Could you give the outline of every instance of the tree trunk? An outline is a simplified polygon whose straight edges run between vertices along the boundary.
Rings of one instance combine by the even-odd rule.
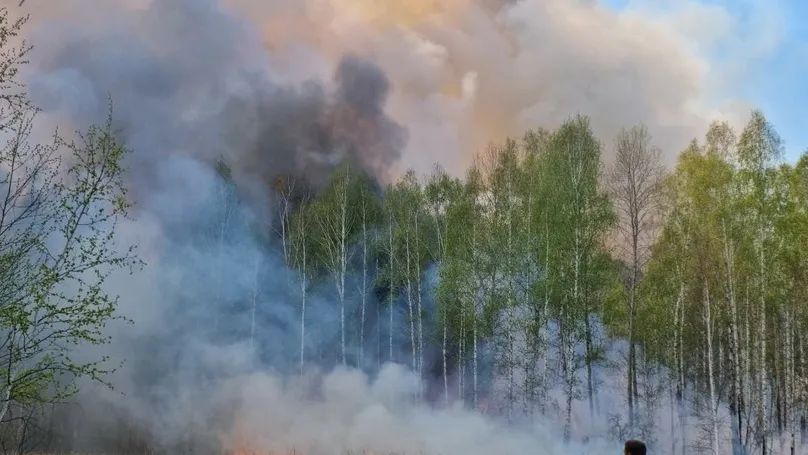
[[[718,399],[716,391],[716,381],[714,368],[713,349],[713,324],[709,288],[705,282],[704,295],[704,321],[706,329],[707,370],[708,376],[710,407],[710,412],[712,436],[712,445],[713,453],[717,454],[721,453],[720,448],[718,428],[719,421],[718,412]]]
[[[442,345],[443,380],[444,390],[444,402],[447,407],[449,403],[448,377],[447,358],[447,311],[448,310],[444,309],[443,316],[443,323],[442,336],[443,334]]]
[[[412,365],[414,373],[418,371],[417,360],[417,349],[415,333],[416,333],[415,324],[415,320],[413,304],[411,276],[412,271],[410,245],[409,233],[408,231],[405,237],[406,259],[406,265],[407,269],[406,276],[406,294],[409,312],[410,332],[412,356]]]
[[[394,283],[394,261],[393,228],[394,219],[391,215],[389,222],[389,359],[390,363],[394,361],[393,351],[394,315],[395,292]]]
[[[364,367],[363,362],[364,358],[365,330],[367,294],[368,290],[367,281],[368,276],[367,253],[368,242],[367,241],[367,226],[365,203],[366,203],[363,199],[362,206],[362,277],[361,302],[361,306],[359,346],[359,364],[360,368]]]
[[[307,253],[305,243],[306,242],[300,241],[301,255],[301,262],[298,267],[299,278],[301,293],[301,308],[300,331],[300,374],[303,375],[305,362],[305,344],[306,334],[305,327],[307,290]]]

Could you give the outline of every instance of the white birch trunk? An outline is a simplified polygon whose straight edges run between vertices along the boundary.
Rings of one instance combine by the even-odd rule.
[[[3,403],[0,407],[0,422],[2,422],[9,409],[9,407],[12,401],[12,391],[18,375],[22,370],[22,366],[13,366],[13,364],[10,360],[8,368],[9,374],[7,383],[4,387],[3,394]]]
[[[514,283],[514,271],[513,263],[515,254],[513,246],[513,218],[512,209],[513,199],[511,182],[512,176],[508,167],[507,188],[507,210],[506,214],[507,236],[507,241],[506,274],[508,298],[506,302],[507,308],[506,314],[507,320],[506,328],[507,332],[507,351],[508,393],[508,421],[510,424],[513,420],[513,410],[515,402],[515,376],[514,331],[515,331],[513,309],[515,304],[514,299],[515,288]]]
[[[543,384],[548,384],[550,379],[550,372],[548,367],[549,353],[549,306],[550,296],[549,292],[550,286],[550,248],[549,223],[546,216],[545,218],[545,275],[544,279],[546,284],[544,289],[545,293],[542,311],[542,327],[540,327],[541,333],[542,351],[543,351],[541,364],[542,376],[542,380]],[[541,409],[545,414],[545,400],[542,400]]]
[[[305,323],[306,313],[306,292],[307,288],[305,274],[301,280],[301,317],[300,322],[301,326],[300,331],[301,334],[300,339],[300,374],[302,375],[304,371],[305,357],[305,353],[306,327]]]
[[[731,319],[730,334],[731,350],[733,354],[732,362],[733,364],[733,385],[735,396],[731,398],[734,400],[735,416],[732,416],[733,422],[732,426],[736,428],[737,434],[733,436],[737,441],[738,447],[743,447],[744,443],[743,434],[743,412],[744,398],[742,382],[742,348],[740,343],[739,330],[739,320],[735,289],[734,258],[734,250],[727,235],[726,222],[722,219],[724,261],[727,275],[727,292],[727,300],[729,304]]]
[[[391,215],[389,226],[389,287],[389,346],[389,361],[394,362],[393,352],[394,330],[394,308],[395,300],[394,277],[394,249],[393,226],[394,220]]]
[[[466,339],[465,334],[465,307],[461,300],[460,313],[460,337],[457,362],[458,376],[458,399],[465,404],[465,377],[466,365],[464,361],[466,353],[465,350]]]
[[[346,282],[348,255],[348,226],[347,213],[349,182],[349,177],[350,173],[347,169],[340,189],[341,193],[340,210],[336,231],[338,239],[334,254],[336,255],[332,263],[332,269],[334,276],[336,288],[340,304],[340,342],[341,362],[343,366],[347,366],[346,331],[346,320],[345,316],[346,304],[345,299],[346,295]]]
[[[421,253],[418,228],[418,210],[416,209],[415,214],[414,233],[415,241],[415,260],[416,300],[418,337],[417,350],[417,370],[419,378],[423,378],[423,328],[422,305],[421,270],[420,271],[421,257]],[[419,381],[419,390],[421,386]]]
[[[472,318],[473,353],[473,404],[475,409],[477,409],[479,404],[478,397],[478,345],[477,314],[476,307],[477,303],[475,298],[475,313]]]
[[[359,339],[359,366],[363,368],[364,352],[364,346],[365,340],[364,335],[366,317],[367,285],[368,272],[367,261],[367,245],[368,247],[367,236],[366,203],[363,199],[362,204],[362,261],[363,273],[362,273],[361,306],[360,334]]]
[[[447,361],[447,312],[444,308],[443,321],[443,333],[442,350],[443,370],[444,396],[445,406],[449,404],[448,374]]]
[[[676,301],[675,310],[675,337],[676,346],[675,350],[676,376],[676,403],[679,425],[682,455],[685,455],[687,442],[686,433],[686,416],[684,404],[685,396],[684,351],[683,344],[684,320],[684,301],[686,289],[682,273],[681,267],[677,265],[677,273],[680,280],[679,295]]]
[[[759,271],[760,301],[760,318],[759,353],[760,357],[759,372],[759,405],[760,435],[762,447],[762,455],[767,455],[768,451],[767,441],[768,435],[768,418],[766,406],[767,388],[768,379],[766,369],[766,308],[764,268],[764,255],[762,245],[759,248],[760,267]]]
[[[790,451],[792,454],[796,452],[796,415],[794,408],[795,382],[794,335],[792,312],[788,307],[784,312],[784,332],[785,341],[784,345],[785,369],[785,391],[784,395],[785,417],[785,430],[789,437]]]
[[[707,364],[711,420],[712,434],[712,446],[714,454],[721,455],[719,437],[719,433],[718,400],[716,390],[716,381],[714,367],[713,324],[709,288],[705,282],[704,295],[704,321],[706,329],[706,336]]]
[[[301,294],[300,338],[300,363],[299,367],[301,376],[303,375],[305,362],[305,350],[306,330],[305,320],[306,316],[307,282],[307,252],[305,242],[300,238],[300,248],[301,260],[298,266],[298,275]],[[302,231],[303,227],[301,225],[301,236],[303,235]]]
[[[416,333],[414,315],[412,292],[411,274],[412,272],[409,232],[407,232],[405,239],[406,263],[407,270],[406,275],[406,294],[408,306],[410,327],[411,349],[413,371],[418,371],[417,362],[417,349],[415,333]]]

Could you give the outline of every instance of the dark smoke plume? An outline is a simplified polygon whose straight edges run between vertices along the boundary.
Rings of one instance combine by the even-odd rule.
[[[237,181],[254,192],[266,191],[255,186],[260,182],[268,186],[278,175],[292,175],[316,187],[322,186],[335,167],[346,159],[381,181],[386,181],[406,142],[406,130],[388,117],[384,110],[390,88],[386,74],[373,63],[355,55],[345,55],[335,69],[332,81],[311,80],[295,85],[274,82],[271,56],[261,48],[249,24],[230,14],[215,1],[158,1],[138,12],[112,8],[104,24],[77,30],[69,17],[41,24],[31,39],[46,52],[36,53],[30,85],[35,102],[48,113],[61,113],[60,120],[80,127],[97,120],[105,113],[108,93],[113,99],[115,120],[135,153],[132,164],[133,186],[143,200],[142,191],[167,184],[159,180],[159,168],[171,157],[189,157],[209,165],[221,160],[230,167]]]

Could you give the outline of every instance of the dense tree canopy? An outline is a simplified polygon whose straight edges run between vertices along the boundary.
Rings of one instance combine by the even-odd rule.
[[[507,417],[545,406],[548,389],[561,386],[567,401],[558,405],[569,430],[572,402],[583,398],[596,414],[598,383],[592,368],[608,366],[602,329],[629,342],[626,370],[628,414],[625,428],[649,432],[655,418],[648,378],[640,377],[649,361],[667,367],[666,386],[678,398],[680,426],[695,412],[710,426],[710,448],[719,447],[719,406],[730,406],[734,446],[765,451],[775,435],[800,431],[806,410],[803,341],[808,313],[805,303],[808,250],[806,202],[808,179],[805,156],[795,165],[783,163],[780,137],[757,110],[738,137],[726,123],[714,123],[701,141],[695,140],[679,156],[675,169],[666,172],[650,135],[642,125],[621,132],[612,146],[605,146],[592,135],[587,117],[572,117],[555,131],[531,130],[520,140],[490,147],[461,180],[437,169],[422,182],[411,171],[379,196],[363,189],[345,193],[350,181],[362,178],[346,167],[334,176],[334,183],[308,205],[298,207],[296,216],[314,220],[328,212],[346,219],[347,249],[330,248],[329,261],[308,263],[312,274],[349,268],[366,271],[369,261],[377,265],[376,284],[387,295],[378,302],[394,318],[392,304],[403,302],[411,366],[424,373],[424,346],[440,345],[444,399],[452,393],[473,404],[500,386]],[[339,223],[325,231],[311,230],[312,239],[331,233],[327,240],[313,243],[309,250],[341,244]],[[394,350],[391,330],[388,353],[376,352],[380,360],[404,360]],[[438,271],[437,286],[428,294],[423,282],[429,271]],[[483,364],[493,360],[495,373],[483,380]],[[603,169],[603,153],[616,156],[613,168]],[[368,248],[373,257],[358,261],[355,252]],[[425,312],[426,300],[434,301],[435,314]],[[363,326],[365,318],[351,318],[352,324]],[[482,345],[493,357],[482,358]]]

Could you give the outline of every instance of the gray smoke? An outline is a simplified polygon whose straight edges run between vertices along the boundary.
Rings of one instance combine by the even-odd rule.
[[[122,225],[118,237],[124,244],[137,243],[148,266],[134,277],[123,274],[109,283],[109,292],[121,295],[121,314],[132,319],[135,325],[111,324],[114,344],[78,353],[87,356],[111,354],[113,361],[126,360],[124,367],[110,378],[117,391],[100,391],[88,383],[88,394],[81,397],[83,418],[68,409],[64,420],[75,424],[65,432],[77,435],[66,447],[76,449],[117,449],[122,438],[115,432],[141,429],[142,439],[159,448],[188,447],[189,441],[210,448],[219,442],[212,429],[226,430],[230,423],[220,414],[233,408],[219,399],[221,384],[251,372],[272,370],[284,375],[295,370],[299,356],[299,293],[294,272],[286,268],[271,230],[274,212],[270,187],[276,176],[290,175],[317,188],[325,183],[336,166],[346,159],[383,184],[406,143],[406,130],[386,116],[385,105],[391,86],[384,72],[367,59],[346,53],[328,78],[277,83],[272,61],[248,23],[211,0],[156,0],[138,11],[106,4],[102,21],[77,29],[76,20],[93,22],[94,12],[80,8],[44,21],[34,21],[27,38],[38,46],[25,75],[32,100],[43,110],[42,136],[53,126],[81,129],[104,120],[111,95],[115,125],[134,152],[129,158],[129,183],[136,201],[137,221]],[[335,362],[339,326],[330,283],[309,289],[306,356],[310,364],[330,368]],[[234,180],[222,181],[215,165],[220,161],[228,165]],[[368,321],[368,336],[384,329]],[[357,344],[352,335],[351,356],[356,359]],[[123,421],[106,419],[108,415],[122,416]]]
[[[28,84],[35,103],[61,122],[81,127],[102,120],[107,108],[107,94],[113,97],[114,117],[130,147],[137,150],[130,165],[136,192],[171,184],[159,179],[159,168],[171,157],[188,157],[208,165],[222,159],[231,168],[239,183],[268,184],[278,175],[293,175],[319,187],[342,160],[348,159],[382,181],[389,178],[388,169],[399,159],[407,137],[405,129],[388,118],[383,109],[390,89],[386,74],[371,62],[353,55],[345,55],[334,70],[333,80],[310,80],[295,84],[279,84],[273,80],[271,56],[263,50],[250,24],[225,10],[217,1],[153,1],[140,11],[110,8],[102,25],[77,29],[73,17],[55,18],[34,29],[30,38],[43,52],[36,52]]]

